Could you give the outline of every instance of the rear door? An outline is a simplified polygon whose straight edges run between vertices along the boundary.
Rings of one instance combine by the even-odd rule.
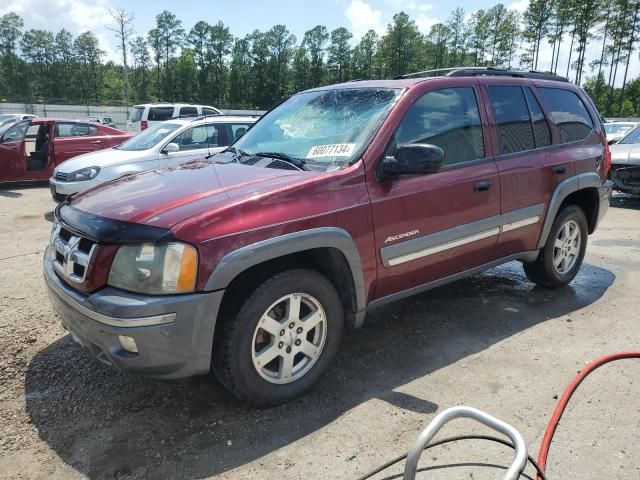
[[[488,113],[491,118],[493,144],[493,148],[500,177],[501,201],[501,213],[503,217],[503,225],[495,253],[500,258],[521,252],[537,249],[537,244],[550,194],[551,172],[545,161],[547,153],[552,143],[551,130],[541,108],[540,103],[530,85],[494,79],[488,79],[484,91]]]
[[[54,126],[54,146],[53,148],[56,165],[64,161],[79,155],[102,149],[108,146],[105,142],[105,138],[98,134],[98,127],[89,123],[75,122],[63,122],[57,121]]]
[[[441,147],[445,153],[445,165],[440,172],[428,175],[409,176],[381,181],[376,178],[369,178],[376,249],[379,253],[376,298],[387,297],[491,261],[499,231],[500,187],[496,165],[485,147],[486,132],[483,127],[485,115],[478,105],[479,92],[476,86],[466,85],[440,88],[426,92],[416,100],[403,117],[385,152],[385,156],[394,155],[397,146],[413,143],[429,143]]]
[[[26,162],[24,142],[27,130],[30,124],[29,120],[14,124],[7,129],[0,139],[0,182],[23,180],[26,172]]]

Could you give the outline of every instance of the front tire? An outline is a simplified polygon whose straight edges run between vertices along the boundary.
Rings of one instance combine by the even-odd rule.
[[[524,270],[526,275],[533,283],[549,288],[558,288],[566,285],[572,281],[578,272],[583,262],[588,238],[588,229],[586,217],[582,209],[573,204],[563,209],[557,216],[551,228],[546,243],[535,262],[524,263]]]
[[[212,365],[214,373],[221,383],[240,399],[258,404],[280,404],[308,391],[326,371],[338,351],[343,329],[343,310],[340,298],[334,286],[326,277],[315,271],[307,269],[293,269],[278,274],[265,281],[250,294],[229,317],[225,318],[214,340]]]

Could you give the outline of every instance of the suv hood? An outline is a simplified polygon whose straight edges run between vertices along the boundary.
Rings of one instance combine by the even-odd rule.
[[[215,211],[247,201],[261,200],[266,194],[276,192],[301,183],[320,174],[316,172],[293,171],[236,164],[218,164],[205,160],[194,161],[128,176],[103,184],[73,197],[70,203],[75,208],[94,215],[124,221],[169,228],[193,216],[207,212],[215,220]]]
[[[85,168],[97,166],[103,168],[145,160],[150,160],[156,158],[158,154],[154,150],[132,151],[127,151],[111,148],[105,149],[80,155],[64,162],[56,170],[63,173],[70,173]]]
[[[623,164],[640,165],[640,145],[636,144],[617,144],[609,146],[610,148],[612,159],[612,164]]]

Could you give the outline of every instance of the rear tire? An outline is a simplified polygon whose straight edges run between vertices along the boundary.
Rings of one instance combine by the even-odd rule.
[[[585,213],[578,207],[572,204],[559,212],[552,226],[546,243],[540,251],[538,258],[533,262],[523,264],[525,273],[528,279],[541,286],[549,288],[557,288],[565,286],[573,280],[582,265],[586,249],[588,234],[588,228]]]
[[[275,275],[262,283],[223,321],[214,338],[212,369],[219,381],[240,399],[257,404],[273,405],[285,402],[306,392],[313,387],[327,370],[338,350],[343,330],[343,308],[338,292],[328,279],[316,271],[307,269],[291,269]]]

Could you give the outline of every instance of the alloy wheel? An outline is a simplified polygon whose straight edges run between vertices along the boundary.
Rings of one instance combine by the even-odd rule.
[[[271,383],[284,384],[298,380],[307,373],[321,356],[327,334],[327,324],[326,315],[319,301],[308,293],[293,293],[280,298],[269,307],[261,317],[254,333],[252,343],[252,359],[254,367],[261,377]]]
[[[580,255],[581,240],[581,233],[580,228],[577,222],[573,220],[568,220],[561,228],[554,243],[553,258],[553,264],[557,272],[562,275],[567,274],[574,266],[578,260]]]

